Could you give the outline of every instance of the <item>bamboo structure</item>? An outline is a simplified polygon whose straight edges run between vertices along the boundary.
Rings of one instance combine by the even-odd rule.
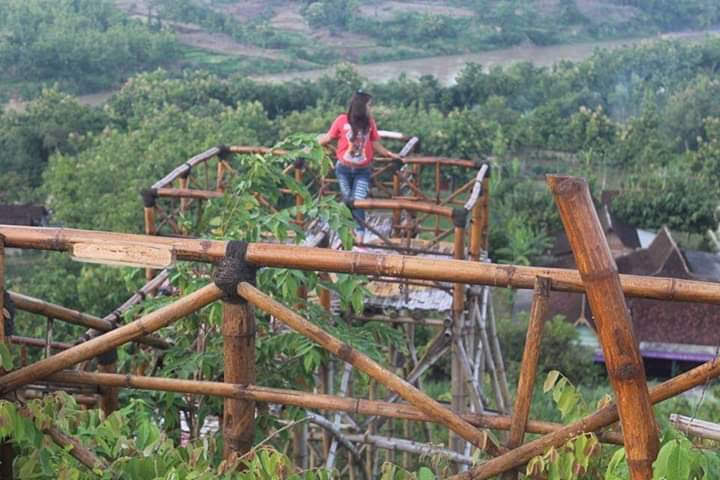
[[[303,196],[283,199],[284,205],[294,205],[296,225],[310,232],[302,244],[244,243],[242,260],[227,253],[228,242],[190,238],[193,229],[179,231],[177,214],[202,216],[202,202],[223,196],[232,175],[239,174],[230,163],[234,155],[287,155],[286,151],[261,147],[214,147],[186,161],[143,192],[145,236],[71,229],[0,226],[8,247],[65,251],[82,260],[146,267],[148,283],[103,319],[17,294],[11,294],[18,308],[92,329],[77,346],[53,341],[52,323],[49,319],[45,340],[11,336],[10,341],[46,349],[46,358],[0,377],[0,395],[21,388],[32,396],[62,388],[79,395],[96,395],[107,414],[116,408],[117,391],[125,387],[223,398],[222,428],[225,460],[232,460],[251,450],[257,404],[291,405],[308,410],[293,432],[293,456],[301,468],[334,467],[351,477],[377,478],[381,458],[395,460],[395,450],[403,452],[403,466],[409,463],[408,454],[444,456],[456,465],[461,479],[487,478],[506,472],[510,479],[527,460],[584,432],[596,432],[600,441],[625,445],[633,478],[648,478],[658,443],[650,405],[720,375],[720,366],[711,361],[648,391],[622,295],[677,301],[720,303],[720,284],[671,278],[618,275],[582,181],[561,177],[549,178],[578,266],[578,270],[492,264],[488,260],[489,168],[477,161],[409,155],[418,140],[387,131],[388,138],[407,141],[401,152],[402,162],[379,158],[372,176],[378,196],[354,202],[356,208],[390,211],[390,235],[368,226],[381,241],[384,254],[333,250],[330,227],[315,228],[317,219],[303,218]],[[389,367],[381,365],[254,287],[248,278],[234,279],[230,290],[212,284],[121,327],[123,313],[159,290],[167,291],[168,270],[177,261],[246,263],[251,269],[265,267],[287,268],[317,272],[326,286],[339,273],[366,275],[371,282],[397,282],[405,296],[410,286],[451,293],[452,301],[447,319],[423,318],[402,312],[359,315],[405,328],[408,358],[401,358],[399,345],[382,346],[389,355]],[[569,426],[528,419],[550,291],[586,292],[594,311],[617,402]],[[134,340],[163,350],[172,344],[149,334],[217,300],[222,300],[224,367],[221,381],[182,380],[115,373],[111,361],[94,373],[68,369]],[[346,362],[329,361],[317,375],[320,393],[263,387],[255,366],[255,307]],[[535,292],[516,398],[510,398],[492,307],[491,287],[534,288]],[[451,355],[451,405],[438,403],[422,391],[423,374],[449,351]],[[283,170],[298,183],[320,186],[321,194],[335,195],[333,179],[312,179],[312,171],[297,161]],[[430,435],[413,428],[412,422],[438,423],[451,431],[449,445],[433,445]],[[444,167],[459,167],[473,171],[473,178],[456,189],[442,185]],[[351,369],[370,376],[369,399],[352,397]],[[337,313],[330,290],[319,287],[317,297],[309,296],[302,303],[318,301],[328,313]],[[420,351],[415,343],[416,327],[428,331],[432,340]],[[510,433],[502,446],[486,433],[487,429]],[[484,450],[481,463],[473,466],[473,448]],[[620,420],[624,433],[602,430]],[[259,202],[277,212],[260,191],[254,193]],[[3,250],[0,242],[0,291],[3,287]],[[544,436],[524,444],[525,432]],[[487,376],[491,380],[492,396],[482,390]],[[421,187],[434,181],[434,192],[428,193]],[[325,417],[309,410],[326,410],[333,416]],[[411,244],[415,234],[426,243]],[[405,438],[391,436],[402,430]]]
[[[5,259],[6,255],[5,246],[5,237],[0,233],[0,343],[7,343],[7,335],[12,332],[5,332],[5,306],[4,302],[5,296]],[[0,444],[0,477],[8,479],[13,478],[14,449],[9,441],[2,441]],[[0,376],[6,372],[0,367]]]
[[[606,240],[586,183],[582,179],[570,177],[548,176],[548,183],[555,199],[582,278],[586,286],[587,297],[595,318],[595,322],[612,386],[615,392],[625,439],[625,445],[631,477],[638,480],[652,477],[652,465],[659,449],[659,440],[648,392],[642,358],[634,334],[630,316],[620,284],[617,268]]]

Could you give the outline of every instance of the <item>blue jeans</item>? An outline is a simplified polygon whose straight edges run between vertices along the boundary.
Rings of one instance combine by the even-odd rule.
[[[367,198],[369,191],[371,179],[371,171],[370,167],[353,168],[342,164],[338,161],[336,165],[335,171],[343,201],[354,200],[361,200]],[[354,208],[350,210],[358,225],[357,229],[358,233],[363,233],[364,229],[365,213],[363,209]]]

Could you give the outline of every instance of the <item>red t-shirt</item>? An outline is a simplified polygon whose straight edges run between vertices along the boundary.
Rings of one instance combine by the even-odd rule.
[[[342,114],[336,118],[328,132],[330,138],[338,140],[337,157],[338,161],[348,166],[355,167],[364,167],[369,166],[373,159],[374,151],[372,143],[380,139],[374,119],[370,119],[369,131],[364,133],[357,133],[354,141],[351,141],[352,133],[352,129],[346,114]]]

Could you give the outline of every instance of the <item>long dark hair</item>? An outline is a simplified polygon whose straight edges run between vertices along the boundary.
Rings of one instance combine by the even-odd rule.
[[[371,95],[361,90],[356,91],[351,98],[347,114],[348,122],[350,123],[352,132],[351,141],[354,141],[358,133],[367,133],[370,127],[370,117],[367,105],[373,97]]]

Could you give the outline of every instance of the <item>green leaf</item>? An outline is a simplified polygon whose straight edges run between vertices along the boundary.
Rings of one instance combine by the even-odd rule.
[[[434,472],[430,469],[426,467],[421,467],[418,471],[418,480],[435,480],[435,476]]]
[[[556,370],[551,370],[548,374],[544,383],[543,388],[543,392],[546,393],[553,389],[557,381],[561,376],[560,372]]]
[[[9,371],[13,369],[14,363],[14,357],[11,352],[7,344],[3,342],[0,342],[0,362],[4,370]]]

